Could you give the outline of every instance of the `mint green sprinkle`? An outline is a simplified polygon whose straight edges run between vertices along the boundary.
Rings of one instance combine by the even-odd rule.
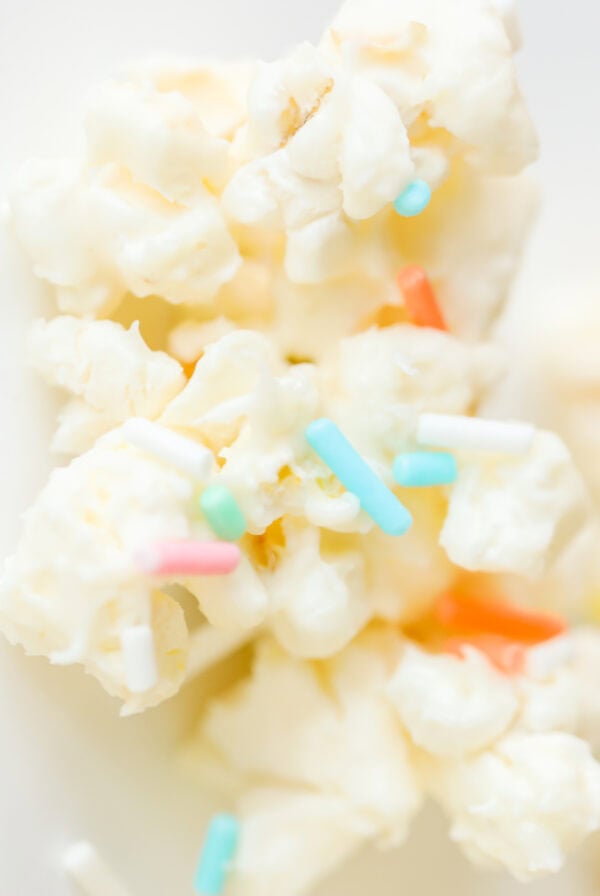
[[[235,541],[242,537],[246,530],[246,523],[243,513],[231,492],[225,485],[215,484],[205,488],[200,497],[200,507],[207,521],[217,536],[225,541]]]

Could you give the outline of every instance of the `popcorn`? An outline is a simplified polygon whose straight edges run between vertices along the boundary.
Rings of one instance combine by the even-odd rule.
[[[339,549],[326,554],[321,545],[318,530],[310,527],[294,531],[291,526],[285,529],[286,544],[279,563],[268,579],[268,587],[272,603],[277,609],[271,624],[278,641],[293,655],[315,657],[332,655],[348,643],[364,626],[372,614],[366,594],[364,559],[359,550]],[[294,582],[294,587],[290,589],[290,582]]]
[[[519,690],[522,703],[522,709],[518,721],[518,728],[533,732],[541,732],[557,730],[578,733],[582,714],[580,691],[580,683],[575,670],[570,663],[564,663],[553,674],[542,681],[536,681],[534,676],[525,676],[519,684]],[[546,645],[541,645],[535,649],[539,650]]]
[[[567,450],[556,435],[539,431],[529,454],[517,459],[498,457],[491,460],[472,460],[461,469],[458,481],[453,490],[440,542],[453,562],[467,569],[516,572],[534,578],[541,575],[584,523],[588,514],[588,505],[584,487]]]
[[[355,810],[348,801],[337,796],[273,786],[253,789],[242,798],[238,810],[242,832],[240,849],[234,863],[228,887],[234,896],[267,896],[275,892],[284,892],[290,896],[309,892],[315,884],[350,856],[372,832],[373,826],[368,818]]]
[[[385,94],[364,79],[345,77],[343,71],[326,62],[317,49],[306,43],[299,46],[287,59],[261,66],[250,90],[248,104],[249,119],[245,144],[238,148],[241,154],[260,160],[265,157],[263,172],[268,175],[269,167],[274,163],[274,186],[297,183],[311,190],[309,181],[319,181],[319,195],[326,201],[321,212],[340,208],[335,199],[339,180],[341,189],[341,209],[351,218],[360,220],[371,217],[399,193],[412,174],[408,140],[402,120]],[[309,209],[299,190],[284,211],[284,216],[292,228],[317,219],[319,208]],[[262,203],[270,201],[255,194],[259,202],[252,216],[254,222]],[[230,204],[237,189],[234,179],[228,193]],[[378,133],[377,142],[367,138],[373,133]],[[244,177],[243,166],[239,174]]]
[[[294,284],[283,274],[275,272],[270,283],[275,307],[272,319],[265,324],[265,329],[277,343],[285,356],[318,362],[323,362],[331,352],[332,345],[356,332],[362,319],[375,312],[379,306],[388,304],[397,299],[393,282],[378,271],[372,275],[368,269],[335,280],[312,284]]]
[[[432,775],[432,790],[450,816],[452,824],[450,835],[471,860],[488,867],[507,868],[519,881],[528,881],[559,870],[564,863],[566,851],[572,849],[583,837],[600,827],[600,769],[593,759],[588,745],[570,734],[552,732],[535,734],[513,733],[500,740],[492,750],[440,769]]]
[[[223,283],[233,277],[239,265],[237,248],[226,227],[216,199],[205,190],[200,201],[191,208],[176,207],[143,184],[135,182],[129,173],[114,165],[86,169],[71,161],[32,162],[20,173],[13,196],[12,209],[17,234],[31,257],[37,274],[55,286],[58,306],[62,312],[80,315],[110,313],[129,291],[140,298],[158,294],[173,304],[187,303],[196,304],[210,301]]]
[[[248,160],[233,177],[224,196],[225,207],[234,221],[283,227],[287,237],[286,270],[291,280],[306,284],[348,273],[355,258],[351,221],[373,217],[400,194],[413,177],[427,177],[436,188],[448,173],[448,158],[461,152],[467,161],[491,174],[516,174],[535,157],[537,149],[534,133],[516,86],[510,46],[500,18],[477,0],[465,0],[465,11],[473,26],[464,29],[462,18],[434,0],[418,7],[406,2],[401,9],[387,0],[372,5],[361,1],[346,3],[325,35],[321,51],[304,43],[287,59],[261,67],[249,92],[249,124],[237,144],[241,159]],[[406,132],[414,129],[416,166]],[[332,266],[323,268],[323,246]]]
[[[169,354],[176,358],[181,364],[194,364],[203,354],[206,346],[216,341],[235,330],[234,324],[222,316],[212,321],[204,323],[198,323],[191,321],[183,322],[169,332],[168,347]]]
[[[249,159],[233,177],[224,194],[224,208],[233,219],[245,224],[284,225],[288,238],[286,269],[292,281],[308,283],[324,279],[322,265],[312,257],[329,258],[329,276],[340,275],[347,265],[342,252],[349,242],[344,216],[357,220],[370,218],[392,201],[409,181],[413,170],[406,133],[402,120],[387,96],[370,82],[328,65],[313,46],[304,43],[285,60],[262,66],[250,90],[248,131],[237,147],[242,159]],[[377,140],[369,139],[376,132]]]
[[[268,640],[259,644],[251,677],[216,699],[203,715],[188,757],[209,780],[220,766],[229,768],[234,792],[240,792],[239,811],[243,819],[241,853],[235,866],[232,884],[260,894],[278,884],[291,857],[308,855],[306,870],[290,864],[290,892],[302,894],[365,840],[386,848],[404,835],[406,819],[419,806],[421,792],[429,792],[451,816],[451,837],[476,862],[508,869],[522,881],[560,869],[566,855],[586,834],[600,827],[600,770],[585,743],[564,730],[557,711],[534,731],[523,725],[539,698],[532,690],[548,685],[550,680],[502,677],[475,648],[466,651],[465,659],[429,654],[401,639],[392,629],[378,629],[361,636],[334,658],[318,665],[288,658]],[[566,720],[571,696],[566,689],[547,691],[547,699],[561,706]],[[316,846],[327,817],[332,844],[328,862]],[[569,663],[562,662],[553,673],[555,679],[573,674]],[[413,795],[407,804],[407,772],[411,768]],[[354,756],[369,756],[371,761],[353,767]],[[414,745],[406,751],[407,736]]]
[[[380,86],[394,102],[407,126],[413,126],[434,142],[449,135],[455,144],[455,151],[462,152],[470,164],[494,174],[515,174],[536,157],[536,137],[517,85],[511,47],[500,12],[479,0],[460,0],[460,4],[451,6],[439,0],[373,0],[346,0],[324,37],[324,50],[329,58],[342,58],[347,65]]]
[[[461,344],[453,337],[440,331],[403,325],[381,329],[372,329],[342,341],[325,366],[325,388],[330,396],[329,409],[351,441],[390,483],[393,458],[410,444],[418,412],[425,409],[458,414],[473,406],[493,383],[501,370],[500,356],[491,346],[472,346]]]
[[[515,52],[520,48],[522,42],[520,24],[518,19],[517,6],[515,0],[493,0],[494,5],[500,14],[508,37]]]
[[[111,81],[98,88],[92,98],[86,126],[90,163],[94,166],[113,164],[125,166],[135,180],[157,191],[169,201],[192,206],[203,197],[206,188],[216,192],[225,185],[229,174],[229,143],[222,138],[212,136],[206,129],[201,116],[191,100],[177,91],[161,92],[150,82]]]
[[[537,185],[528,171],[511,178],[490,175],[481,175],[456,159],[446,181],[435,194],[435,199],[425,214],[408,221],[391,214],[383,236],[395,262],[392,276],[406,263],[417,263],[425,269],[434,283],[438,300],[451,332],[464,340],[480,340],[490,332],[508,297],[539,202]]]
[[[213,703],[201,723],[200,735],[250,781],[262,779],[282,781],[346,799],[377,826],[378,836],[397,844],[406,837],[408,821],[418,807],[420,800],[418,785],[410,765],[407,742],[382,694],[373,699],[368,692],[383,683],[385,671],[376,649],[355,647],[349,654],[327,661],[326,669],[330,678],[331,693],[324,691],[316,668],[307,663],[287,657],[268,642],[259,649],[251,679],[238,687],[230,697]],[[394,647],[383,638],[379,641],[384,651]]]
[[[595,686],[596,677],[600,669],[600,635],[596,627],[590,625],[577,628],[574,632],[574,648],[573,667],[577,680],[577,705],[579,712],[577,728],[577,733],[591,743],[596,754],[600,747],[600,703]]]
[[[310,451],[304,440],[304,428],[316,414],[318,393],[314,368],[309,365],[298,365],[287,368],[276,356],[267,339],[257,333],[236,331],[207,347],[188,384],[165,411],[161,422],[194,430],[223,460],[219,479],[236,494],[251,533],[259,534],[283,514],[301,506],[301,483],[305,474],[299,467]]]
[[[50,383],[65,390],[73,396],[61,411],[58,428],[52,443],[53,450],[76,455],[89,449],[99,437],[132,416],[157,418],[167,405],[184,386],[185,378],[179,365],[165,353],[151,351],[142,339],[137,323],[128,330],[111,321],[89,321],[66,316],[59,316],[50,321],[37,321],[32,328],[30,339],[30,353],[33,365]]]
[[[598,706],[593,691],[600,641],[592,631],[566,632],[567,621],[533,616],[529,630],[553,640],[525,646],[523,618],[502,641],[493,626],[519,613],[500,607],[453,656],[439,607],[454,596],[498,595],[579,617],[597,577],[592,555],[597,533],[584,488],[562,441],[528,426],[517,457],[447,447],[453,475],[420,485],[392,474],[397,455],[424,448],[423,414],[474,417],[503,372],[503,355],[486,339],[507,297],[535,205],[535,190],[524,168],[535,156],[536,141],[514,77],[512,4],[493,0],[347,0],[323,38],[271,63],[139,63],[95,91],[88,111],[85,149],[79,159],[30,163],[16,179],[12,220],[37,274],[51,285],[61,315],[33,326],[30,353],[39,372],[69,395],[52,446],[76,457],[55,473],[26,517],[23,538],[0,577],[0,628],[10,640],[59,664],[80,663],[133,714],[171,697],[188,678],[227,664],[186,750],[188,766],[238,808],[242,838],[227,887],[240,896],[302,895],[367,841],[382,849],[402,845],[425,796],[435,798],[450,816],[451,836],[474,861],[507,869],[523,880],[560,869],[569,850],[600,825],[600,773],[583,738],[598,741]],[[424,269],[436,314],[417,315],[398,272],[416,266]],[[589,407],[596,368],[591,354],[580,381],[556,366],[564,393],[580,411]],[[419,182],[429,205],[415,218],[402,217],[399,198]],[[390,523],[363,485],[373,478],[404,525]],[[237,512],[232,525],[220,525],[209,503],[220,492]],[[205,617],[190,638],[178,594]],[[519,663],[502,665],[490,644],[518,655]]]
[[[432,656],[412,647],[408,647],[388,686],[388,693],[413,741],[433,755],[451,757],[474,753],[490,745],[509,727],[517,711],[518,701],[509,680],[493,669],[479,651],[467,648],[464,660],[445,655]]]
[[[400,539],[392,539],[375,529],[362,539],[367,562],[367,580],[375,617],[403,625],[419,621],[431,604],[433,598],[453,585],[455,571],[438,543],[439,534],[445,511],[444,496],[438,496],[438,501],[425,495],[415,497],[411,494],[407,503],[413,518],[412,528]],[[403,500],[408,493],[403,490],[402,494]]]
[[[93,449],[74,460],[68,467],[56,469],[32,509],[26,515],[24,532],[16,554],[7,563],[0,579],[0,629],[13,643],[20,642],[31,655],[46,655],[56,664],[80,663],[101,681],[108,692],[122,698],[126,715],[154,705],[177,691],[184,678],[188,634],[178,602],[139,577],[131,557],[140,544],[167,536],[186,537],[191,534],[186,508],[193,491],[187,479],[148,456],[125,447],[116,430],[101,439]],[[124,669],[118,639],[124,627],[150,623],[154,633],[159,680],[155,688],[141,695],[128,693],[124,679]]]
[[[273,366],[279,371],[283,369],[283,365],[276,366],[277,359],[274,349],[262,335],[249,331],[234,331],[208,346],[186,387],[165,412],[162,419],[165,424],[209,429],[212,424],[230,424],[246,414],[251,407],[253,395],[262,371]]]
[[[434,284],[439,304],[454,336],[469,340],[481,340],[488,334],[508,297],[510,284],[515,275],[538,202],[537,187],[528,173],[511,178],[478,175],[458,160],[426,213],[410,220],[403,219],[390,210],[360,225],[360,238],[352,228],[346,232],[351,244],[342,258],[354,269],[345,276],[312,284],[293,282],[277,269],[271,274],[270,291],[274,307],[269,318],[259,325],[271,332],[284,353],[303,358],[322,360],[337,340],[351,336],[379,308],[388,305],[402,309],[401,296],[396,283],[399,270],[408,264],[418,263],[427,271]]]
[[[211,625],[224,630],[252,630],[262,624],[268,616],[270,607],[268,592],[263,581],[248,558],[244,557],[234,572],[223,578],[207,578],[200,581],[192,580],[184,582],[190,592],[196,597],[203,612]]]
[[[278,640],[292,655],[310,657],[326,657],[332,655],[351,640],[374,614],[375,610],[365,593],[364,561],[360,553],[349,544],[327,549],[320,542],[318,529],[294,527],[291,523],[284,527],[281,544],[269,545],[268,534],[253,547],[256,556],[262,543],[273,552],[271,560],[252,557],[259,568],[245,560],[230,576],[208,580],[186,582],[187,587],[197,598],[201,607],[211,624],[224,628],[252,628],[267,623]],[[290,580],[296,582],[293,590],[289,585]],[[262,564],[271,562],[272,569]]]
[[[389,683],[387,691],[415,742],[426,750],[422,766],[427,788],[451,817],[451,836],[472,861],[492,867],[507,868],[518,880],[528,880],[561,869],[567,852],[583,837],[600,826],[600,767],[595,763],[588,745],[570,733],[578,727],[582,712],[574,670],[567,653],[556,659],[555,671],[510,679],[499,675],[475,649],[466,649],[464,660],[431,656],[409,647]]]
[[[256,65],[253,61],[223,62],[213,59],[203,61],[168,58],[140,60],[127,66],[124,73],[128,83],[151,89],[160,94],[181,96],[190,104],[207,132],[213,137],[232,141],[237,131],[245,123],[248,89],[255,72]]]

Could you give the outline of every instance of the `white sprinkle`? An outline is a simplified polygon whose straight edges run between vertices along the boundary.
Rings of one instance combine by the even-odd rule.
[[[421,445],[463,450],[482,451],[513,454],[524,454],[530,449],[536,431],[534,426],[528,423],[496,421],[463,416],[426,413],[420,415],[417,427],[417,440]]]
[[[187,680],[191,680],[209,669],[216,664],[232,655],[257,637],[259,633],[258,629],[227,631],[215,628],[211,625],[205,624],[190,636],[187,672]]]
[[[214,461],[213,455],[207,448],[184,436],[178,434],[165,427],[142,418],[131,418],[123,424],[122,431],[126,440],[136,447],[155,456],[197,480],[203,481],[207,479],[212,469]]]
[[[131,693],[144,693],[150,690],[157,684],[158,675],[153,630],[147,625],[139,625],[126,628],[121,634],[121,639],[125,679],[128,688]]]
[[[93,845],[86,841],[82,841],[73,844],[67,848],[63,856],[62,864],[65,871],[78,886],[85,896],[129,896],[128,892],[121,882],[117,880]]]

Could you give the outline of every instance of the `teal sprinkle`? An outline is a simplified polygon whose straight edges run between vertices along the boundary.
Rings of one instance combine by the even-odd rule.
[[[397,198],[394,203],[394,207],[397,213],[403,217],[415,217],[425,210],[431,199],[431,188],[425,181],[418,179],[411,182],[401,194]]]
[[[412,518],[409,512],[394,494],[375,473],[331,420],[324,418],[312,422],[306,429],[306,438],[310,445],[343,484],[347,490],[358,497],[362,508],[367,512],[382,530],[388,534],[397,536],[405,534],[412,524]]]
[[[196,893],[202,896],[220,896],[223,892],[227,874],[238,845],[240,829],[239,821],[233,816],[226,814],[220,814],[213,817],[210,823],[207,833],[194,880],[194,888]]]
[[[458,470],[455,457],[451,454],[443,452],[436,452],[419,451],[398,455],[394,461],[393,470],[394,479],[402,486],[411,487],[446,485],[454,483],[458,475]]]

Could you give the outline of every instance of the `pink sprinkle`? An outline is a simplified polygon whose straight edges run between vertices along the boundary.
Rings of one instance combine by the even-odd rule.
[[[164,540],[152,544],[138,551],[135,556],[136,565],[147,574],[159,576],[197,575],[199,576],[228,574],[234,571],[240,562],[241,554],[238,546],[229,542],[189,540]]]

